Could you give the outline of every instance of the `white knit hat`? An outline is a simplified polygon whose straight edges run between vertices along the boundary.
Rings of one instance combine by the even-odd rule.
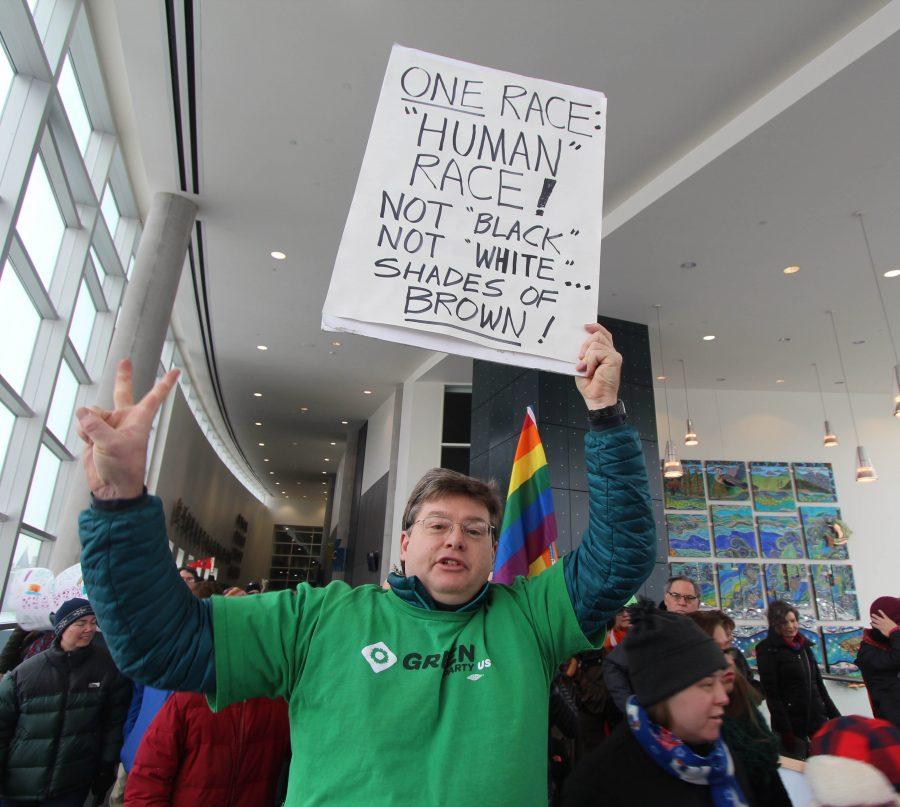
[[[808,759],[805,764],[805,776],[814,796],[810,807],[861,807],[865,806],[882,807],[893,805],[900,807],[900,797],[884,774],[872,765],[854,759],[829,755],[816,755]]]

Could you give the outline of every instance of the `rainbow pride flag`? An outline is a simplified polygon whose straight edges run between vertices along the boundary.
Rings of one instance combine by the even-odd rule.
[[[494,568],[493,582],[509,584],[518,576],[536,576],[556,562],[558,555],[556,545],[557,531],[548,466],[532,409],[528,407],[522,428],[514,460]]]

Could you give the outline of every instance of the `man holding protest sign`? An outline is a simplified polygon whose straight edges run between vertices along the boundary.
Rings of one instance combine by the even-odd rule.
[[[155,415],[178,375],[171,371],[137,404],[132,403],[130,362],[120,363],[112,412],[79,409],[78,432],[87,444],[84,461],[94,503],[80,518],[84,580],[115,660],[124,673],[153,687],[206,692],[214,709],[258,696],[283,697],[289,702],[293,753],[287,804],[393,804],[415,800],[421,803],[546,804],[547,701],[550,681],[560,661],[602,642],[604,621],[617,612],[648,576],[655,558],[655,534],[641,444],[617,400],[622,360],[605,328],[592,323],[579,353],[577,384],[592,423],[586,439],[591,521],[580,547],[540,576],[507,586],[488,584],[501,512],[494,487],[452,472],[431,471],[415,489],[406,510],[400,544],[405,575],[391,575],[387,590],[377,586],[351,588],[342,582],[252,597],[197,600],[182,585],[168,549],[161,501],[143,491],[148,436]]]

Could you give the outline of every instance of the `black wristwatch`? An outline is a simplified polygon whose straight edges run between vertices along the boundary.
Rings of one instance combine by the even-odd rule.
[[[621,400],[617,400],[616,404],[598,409],[592,410],[588,410],[588,420],[593,430],[603,430],[624,424],[627,418],[627,414],[625,406]]]

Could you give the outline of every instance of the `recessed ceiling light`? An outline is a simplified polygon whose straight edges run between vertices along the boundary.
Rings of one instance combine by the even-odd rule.
[[[255,422],[255,426],[260,427],[263,425],[262,422],[257,422],[259,421]]]
[[[305,496],[304,494],[303,498],[307,498],[306,494]]]
[[[268,462],[270,461],[269,458],[264,458],[263,462]]]
[[[269,350],[267,345],[262,345],[262,344],[256,346],[257,350],[261,351],[265,351]]]
[[[702,337],[703,341],[712,341],[716,339],[716,336],[712,334],[707,334],[709,335],[705,335]]]
[[[328,484],[327,483],[323,481],[321,484],[324,485]]]
[[[296,483],[298,486],[302,484],[300,481],[297,481]]]
[[[886,278],[894,278],[900,276],[900,268],[896,268],[885,271],[883,275]]]
[[[787,275],[797,274],[800,270],[799,266],[793,265],[795,266],[789,266],[783,269],[783,273]]]
[[[309,407],[305,406],[301,406],[303,407],[300,407],[300,412],[304,413],[309,411]]]
[[[781,384],[785,383],[785,380],[783,379],[776,379],[776,384]]]
[[[697,266],[696,262],[691,261],[687,261],[680,264],[680,267],[684,269],[692,269]]]
[[[286,259],[286,253],[279,251],[270,252],[271,257],[277,260],[282,260]]]
[[[269,471],[269,475],[274,475],[274,471]]]
[[[330,462],[330,458],[326,457],[324,459],[325,462]]]
[[[276,481],[275,484],[276,485],[280,485],[280,482]]]
[[[667,376],[663,375],[660,375],[655,378],[659,381],[663,381],[667,380]]]
[[[373,391],[368,389],[364,389],[362,394],[369,395],[373,394]]]
[[[320,472],[324,475],[325,475],[328,473],[325,471]]]
[[[262,393],[258,392],[254,392],[253,395],[255,397],[260,398],[262,397]]]
[[[263,447],[265,446],[265,442],[258,442],[258,446]]]
[[[332,446],[336,446],[336,442],[332,442],[334,441],[330,442],[331,447]]]
[[[343,425],[348,425],[348,421],[344,420],[342,420],[341,423]]]
[[[340,341],[332,341],[330,346],[337,348],[342,346],[342,342]]]

